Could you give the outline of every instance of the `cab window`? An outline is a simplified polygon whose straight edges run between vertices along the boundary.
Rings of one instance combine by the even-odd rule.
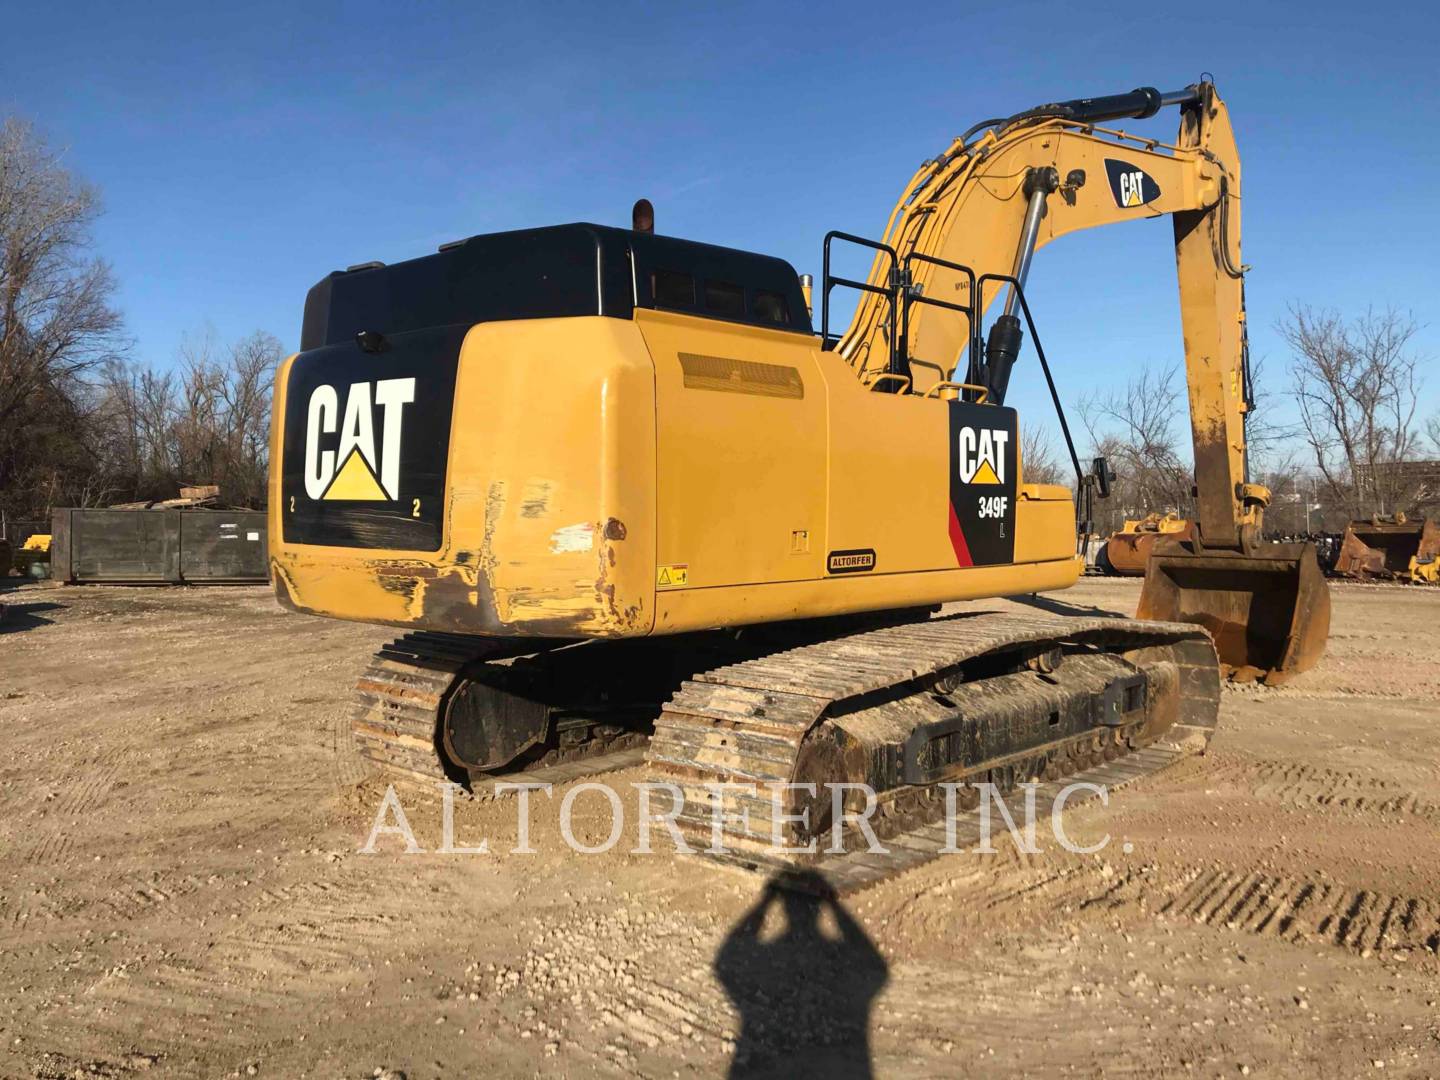
[[[707,280],[705,284],[705,306],[707,310],[723,317],[740,319],[745,317],[745,299],[743,287],[723,281]]]
[[[758,289],[754,291],[751,313],[758,322],[780,324],[789,324],[788,304],[784,295],[768,290]]]
[[[657,306],[676,308],[694,308],[696,304],[695,280],[692,275],[676,271],[657,269],[652,272],[651,279],[652,294],[654,302]]]

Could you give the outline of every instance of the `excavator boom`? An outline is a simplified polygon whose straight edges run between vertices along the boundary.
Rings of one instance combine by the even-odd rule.
[[[1260,532],[1269,490],[1248,480],[1245,419],[1251,408],[1240,240],[1240,164],[1227,109],[1210,82],[1203,82],[1171,93],[1144,88],[1125,94],[1057,103],[977,125],[917,173],[893,212],[853,322],[836,349],[864,373],[882,370],[924,392],[933,385],[960,385],[965,395],[1003,404],[1022,341],[1023,286],[1036,250],[1064,233],[1169,214],[1173,227],[1194,460],[1196,512],[1193,532],[1155,541],[1137,614],[1142,618],[1199,623],[1211,631],[1232,677],[1278,682],[1318,662],[1328,633],[1329,596],[1311,545],[1263,545]],[[1169,145],[1096,126],[1115,119],[1149,117],[1167,105],[1180,107],[1179,136]],[[1003,292],[1004,308],[985,337],[980,331],[985,311]]]

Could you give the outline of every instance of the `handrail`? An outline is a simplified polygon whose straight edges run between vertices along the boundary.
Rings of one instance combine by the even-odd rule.
[[[832,338],[829,329],[830,290],[839,285],[886,297],[889,302],[888,309],[889,342],[891,353],[886,369],[893,374],[905,374],[899,368],[896,333],[896,296],[899,284],[899,260],[895,250],[887,244],[832,229],[824,238],[822,268],[822,310],[821,343],[822,350],[830,351],[839,340],[838,336]],[[852,279],[833,276],[830,271],[831,241],[837,239],[884,253],[889,257],[890,271],[886,279],[891,283],[887,288]]]
[[[911,252],[905,257],[902,276],[906,286],[903,293],[902,316],[899,343],[902,354],[908,358],[911,306],[916,303],[934,306],[964,314],[967,320],[967,339],[975,339],[976,309],[974,305],[976,298],[976,275],[970,267],[918,252]],[[968,280],[970,304],[960,304],[924,295],[911,285],[914,279],[909,267],[913,261],[941,267],[964,274]],[[958,367],[958,360],[951,368],[952,376]]]
[[[912,384],[911,376],[890,372],[881,372],[867,378],[863,384],[868,388],[872,389],[878,384],[887,380],[897,380],[903,384],[894,393],[908,393]]]
[[[838,285],[886,297],[889,302],[888,313],[890,356],[886,371],[862,381],[869,389],[890,380],[901,384],[896,393],[908,393],[913,384],[909,371],[908,342],[912,304],[927,304],[966,315],[968,325],[968,379],[978,379],[984,370],[984,341],[978,313],[985,311],[984,288],[989,281],[1010,285],[1024,315],[1056,413],[1079,486],[1084,486],[1084,475],[1058,392],[1021,283],[1014,275],[995,273],[978,275],[968,266],[918,252],[909,252],[902,262],[892,246],[833,229],[823,240],[821,349],[830,352],[841,339],[829,331],[829,304],[831,290]],[[889,257],[888,288],[830,274],[831,241],[837,239],[883,253]],[[970,304],[961,304],[926,296],[910,287],[912,262],[942,267],[965,275],[970,287]],[[986,404],[990,394],[989,387],[979,382],[941,380],[929,388],[924,396],[929,398],[948,388],[976,394],[975,403]],[[900,331],[897,337],[897,298],[900,303]],[[958,372],[958,356],[951,374]]]
[[[989,394],[989,388],[979,384],[965,382],[947,381],[934,382],[925,392],[924,397],[929,398],[947,389],[972,391],[979,395],[975,400],[975,404],[985,404]]]

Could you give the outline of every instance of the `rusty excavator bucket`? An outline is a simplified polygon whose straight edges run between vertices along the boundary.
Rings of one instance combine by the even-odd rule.
[[[1143,520],[1125,522],[1125,528],[1111,534],[1101,551],[1100,565],[1106,572],[1122,576],[1144,576],[1150,552],[1156,542],[1166,538],[1187,539],[1193,534],[1193,523],[1173,515],[1152,514]]]
[[[1392,517],[1375,517],[1368,520],[1355,520],[1348,523],[1334,569],[1337,574],[1358,579],[1386,579],[1421,582],[1438,580],[1437,566],[1440,562],[1440,522],[1433,519],[1408,520],[1402,513]]]
[[[1143,619],[1192,622],[1205,627],[1213,637],[1225,676],[1239,682],[1260,681],[1274,686],[1314,666],[1323,654],[1329,630],[1330,606],[1328,587],[1311,543],[1265,544],[1251,552],[1202,548],[1195,540],[1165,539],[1156,542],[1149,560],[1136,617]]]

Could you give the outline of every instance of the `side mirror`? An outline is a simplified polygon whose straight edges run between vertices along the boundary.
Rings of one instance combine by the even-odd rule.
[[[1111,473],[1109,468],[1107,459],[1103,457],[1098,457],[1093,460],[1092,471],[1096,492],[1099,498],[1104,499],[1108,498],[1110,494]]]

